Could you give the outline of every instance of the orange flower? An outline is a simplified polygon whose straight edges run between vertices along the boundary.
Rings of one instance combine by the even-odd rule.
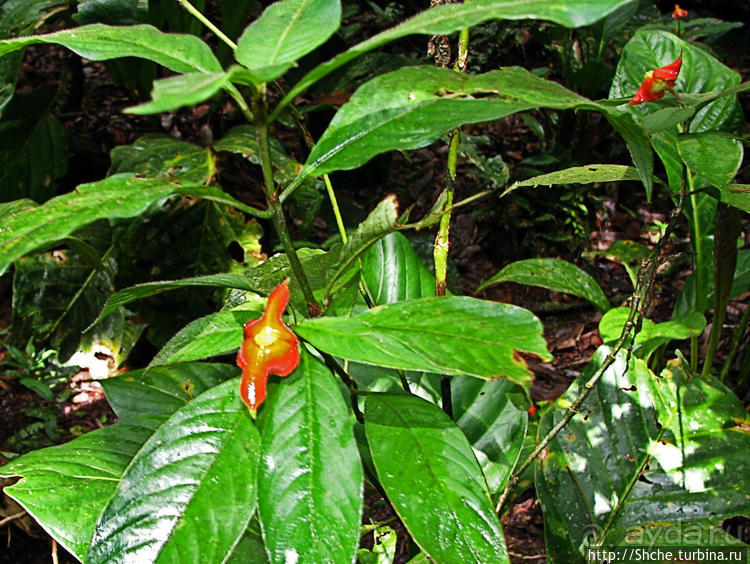
[[[289,375],[297,366],[299,361],[298,338],[282,321],[282,314],[288,302],[289,297],[288,280],[286,280],[271,292],[262,318],[249,320],[243,327],[244,341],[237,355],[237,364],[243,371],[241,381],[240,395],[254,417],[260,404],[266,399],[266,380],[271,373],[283,376]]]
[[[639,89],[629,103],[629,105],[636,105],[641,103],[651,101],[663,97],[666,90],[674,87],[677,78],[682,64],[681,54],[676,61],[664,67],[651,71],[647,72]]]
[[[680,19],[685,17],[688,15],[688,11],[683,9],[677,4],[675,4],[674,10],[672,14],[673,19]]]

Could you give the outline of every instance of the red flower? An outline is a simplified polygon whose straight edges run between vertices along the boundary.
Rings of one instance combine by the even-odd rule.
[[[685,17],[688,15],[688,11],[683,9],[677,4],[675,4],[674,10],[672,14],[673,19],[680,19]]]
[[[532,404],[528,409],[528,415],[532,417],[534,416],[537,410],[536,406]]]
[[[237,364],[243,371],[241,381],[240,396],[254,416],[266,396],[266,380],[271,373],[283,376],[289,375],[297,366],[299,361],[298,338],[282,321],[282,314],[288,302],[289,297],[288,280],[286,280],[271,292],[262,318],[249,320],[243,327],[244,341],[237,355]]]
[[[636,105],[641,103],[651,101],[663,97],[666,90],[674,87],[677,78],[682,64],[681,54],[676,61],[664,67],[651,71],[647,72],[639,89],[628,105]]]

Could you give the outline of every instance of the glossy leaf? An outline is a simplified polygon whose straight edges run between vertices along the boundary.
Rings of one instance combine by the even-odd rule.
[[[468,377],[456,377],[451,380],[452,403],[454,420],[469,441],[479,462],[491,493],[495,494],[505,487],[506,481],[519,458],[527,430],[528,416],[526,411],[516,407],[510,399],[512,394],[520,392],[519,388],[506,380],[494,381],[485,381]]]
[[[156,178],[166,175],[172,178],[178,178],[182,182],[193,182],[201,184],[207,183],[215,173],[216,166],[214,157],[208,149],[165,135],[147,134],[140,137],[130,145],[121,145],[114,148],[110,153],[111,164],[108,174],[127,173],[137,173],[141,177]]]
[[[109,404],[121,420],[143,414],[166,415],[171,414],[205,391],[229,379],[239,375],[239,371],[234,365],[226,364],[194,362],[129,371],[119,376],[102,380],[101,383]]]
[[[335,170],[356,168],[377,154],[396,149],[415,149],[429,144],[458,125],[492,120],[525,110],[542,107],[559,109],[580,108],[601,111],[623,136],[645,183],[651,182],[651,155],[647,138],[627,114],[595,103],[555,83],[541,78],[519,67],[509,67],[479,75],[470,75],[431,66],[416,66],[403,68],[375,78],[361,86],[337,113],[309,156],[302,171],[285,192],[290,192],[308,176],[324,174]]]
[[[602,313],[610,308],[609,302],[600,286],[591,276],[574,264],[556,258],[540,258],[516,261],[508,265],[495,275],[480,285],[479,290],[500,282],[513,282],[541,287],[556,291],[575,295],[586,299],[595,305]]]
[[[630,545],[698,545],[703,548],[735,542],[721,530],[722,520],[747,512],[750,506],[747,495],[750,472],[750,438],[741,425],[747,414],[736,396],[716,380],[688,374],[684,359],[673,360],[657,378],[640,359],[634,360],[626,372],[624,352],[606,372],[577,415],[550,444],[548,453],[536,473],[535,486],[543,505],[547,554],[553,561],[570,562],[581,560],[581,544],[587,541],[607,546]],[[591,364],[558,402],[558,407],[548,411],[542,419],[539,433],[544,434],[563,415],[562,407],[571,401],[605,356],[607,348],[601,348]]]
[[[608,98],[630,98],[638,89],[646,72],[675,61],[681,53],[684,61],[674,89],[680,94],[696,94],[726,89],[740,82],[740,76],[735,72],[721,63],[711,54],[697,45],[685,41],[670,32],[654,30],[641,30],[625,45]],[[737,125],[739,107],[735,96],[729,96],[717,100],[709,104],[696,113],[690,127],[690,132],[696,132],[721,129],[732,129]],[[657,102],[628,107],[628,111],[638,116],[657,112],[662,106]],[[667,94],[663,100],[667,103],[672,95]],[[653,127],[653,122],[649,122],[649,127]]]
[[[150,437],[132,460],[98,522],[87,558],[88,563],[110,562],[114,559],[143,562],[221,562],[231,553],[236,543],[244,533],[256,508],[257,492],[255,485],[260,454],[260,436],[239,397],[236,380],[230,380],[204,393],[177,411]]]
[[[376,241],[397,228],[398,216],[398,203],[394,195],[390,195],[380,202],[376,207],[349,237],[338,253],[337,259],[329,268],[326,278],[326,289],[328,294],[333,292],[335,283],[346,271],[352,267],[360,256],[364,252]]]
[[[425,553],[437,562],[509,562],[502,530],[496,515],[482,471],[465,436],[439,407],[416,397],[405,395],[374,394],[366,398],[365,431],[379,479],[394,508],[416,542]]]
[[[213,73],[193,72],[155,81],[153,87],[150,101],[124,109],[125,113],[144,115],[170,111],[186,106],[193,106],[208,99],[230,83],[225,73]]]
[[[631,0],[597,0],[593,1],[575,0],[562,3],[545,0],[474,0],[464,4],[447,4],[434,7],[424,11],[396,26],[359,43],[329,61],[318,66],[304,76],[283,99],[276,111],[293,100],[311,85],[333,71],[353,59],[387,43],[412,34],[431,35],[446,35],[464,28],[472,27],[482,22],[495,19],[546,19],[565,26],[574,27],[586,25],[604,17]]]
[[[341,17],[341,6],[339,0],[280,0],[269,6],[260,17],[247,27],[238,41],[235,56],[237,61],[249,69],[258,83],[266,82],[280,76],[299,59],[326,41],[339,28]]]
[[[295,327],[295,332],[317,348],[336,356],[360,362],[388,367],[453,375],[471,375],[489,379],[504,377],[518,383],[529,385],[530,374],[516,352],[521,351],[549,358],[539,320],[528,311],[511,305],[469,298],[470,297],[449,297],[416,299],[377,307],[354,317],[330,317],[305,320]]]
[[[743,160],[743,146],[740,141],[716,132],[704,132],[696,134],[681,135],[677,137],[677,147],[681,157],[693,173],[701,175],[714,186],[723,187],[730,183],[736,175]]]
[[[153,179],[142,179],[128,173],[114,175],[93,183],[79,185],[75,191],[54,198],[37,207],[18,210],[4,222],[0,230],[0,274],[4,273],[13,261],[32,251],[58,241],[82,227],[99,219],[136,217],[158,200],[173,194],[180,194],[207,199],[236,206],[244,211],[254,212],[258,211],[235,200],[217,188],[193,184],[178,185],[167,180]]]
[[[435,277],[424,265],[405,236],[397,231],[381,238],[363,253],[361,261],[361,277],[375,305],[398,302],[413,298],[431,297],[435,295]]]
[[[202,72],[220,73],[223,69],[209,47],[197,37],[191,35],[164,33],[152,26],[143,24],[131,26],[111,26],[100,24],[92,24],[43,35],[35,35],[0,41],[0,56],[21,49],[27,45],[36,44],[56,44],[61,45],[90,60],[99,61],[131,56],[150,60],[178,73]]]
[[[127,421],[120,422],[86,434],[66,444],[33,451],[16,459],[0,468],[0,477],[22,476],[21,480],[15,484],[4,488],[4,492],[19,503],[67,550],[81,560],[85,560],[98,518],[116,488],[127,465],[146,440],[164,420],[164,416],[147,416]]]
[[[193,321],[170,339],[151,361],[149,367],[171,364],[179,362],[187,362],[235,352],[243,343],[242,325],[251,318],[259,317],[262,311],[233,310],[208,315]]]
[[[348,411],[339,387],[331,372],[317,359],[302,350],[300,365],[296,371],[273,388],[269,387],[268,401],[260,410],[259,421],[263,437],[261,467],[258,479],[259,513],[265,543],[271,562],[353,562],[359,541],[359,528],[362,506],[363,475]]]
[[[514,190],[519,187],[528,186],[534,187],[576,183],[585,184],[602,182],[641,181],[637,168],[621,165],[593,164],[579,167],[573,167],[537,176],[513,183],[509,190]]]
[[[720,197],[721,201],[727,204],[749,213],[750,213],[750,185],[746,184],[730,184],[721,189]]]
[[[249,282],[247,277],[243,275],[227,273],[215,274],[176,280],[149,282],[133,286],[119,291],[109,297],[101,312],[92,325],[119,308],[131,302],[172,290],[187,287],[200,286],[243,289],[251,292],[256,288]]]

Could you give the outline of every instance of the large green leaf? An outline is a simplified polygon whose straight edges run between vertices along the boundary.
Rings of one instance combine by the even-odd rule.
[[[675,88],[678,93],[696,94],[725,89],[740,82],[740,75],[722,64],[706,50],[695,44],[687,42],[670,32],[654,30],[644,30],[639,32],[625,45],[609,94],[610,98],[630,98],[636,93],[647,71],[661,67],[673,62],[682,54],[683,62]],[[690,127],[690,132],[724,129],[734,130],[739,124],[739,106],[735,96],[721,98],[709,104],[696,113]],[[628,106],[628,111],[640,116],[655,112],[665,103],[670,103],[671,94],[666,94],[664,99],[656,103],[646,103],[634,106]]]
[[[352,423],[338,384],[330,371],[316,358],[302,350],[300,364],[293,374],[270,389],[267,404],[262,408],[259,423],[263,437],[261,467],[258,479],[259,513],[264,539],[271,562],[353,562],[358,544],[362,502],[363,473],[352,429]]]
[[[77,12],[73,17],[79,24],[98,23],[103,23],[115,25],[129,25],[148,22],[148,0],[83,0],[77,3]]]
[[[725,203],[749,213],[750,213],[750,185],[746,184],[731,184],[721,188],[720,200]]]
[[[247,27],[238,41],[234,57],[249,70],[258,83],[266,82],[280,76],[299,59],[326,41],[339,28],[341,17],[341,6],[339,0],[280,0],[267,8],[259,18]]]
[[[401,233],[395,232],[381,238],[366,250],[361,259],[361,278],[375,305],[398,302],[413,298],[430,297],[435,296],[435,279],[433,274],[426,268],[406,237]]]
[[[130,145],[121,145],[114,148],[110,153],[111,164],[108,174],[126,173],[137,173],[140,177],[155,178],[166,176],[177,178],[182,182],[194,182],[200,184],[205,184],[214,176],[216,167],[214,155],[208,149],[164,135],[147,134],[140,137]]]
[[[742,142],[717,132],[701,132],[703,133],[681,135],[677,137],[677,147],[682,159],[694,174],[699,174],[714,186],[723,187],[730,183],[736,175],[743,160],[743,147]]]
[[[488,280],[480,285],[479,290],[493,284],[507,281],[542,287],[555,291],[572,294],[586,299],[592,303],[602,312],[606,311],[610,308],[610,304],[598,283],[587,273],[572,263],[554,258],[540,258],[516,261],[508,265]]]
[[[38,201],[45,201],[56,194],[56,180],[67,172],[67,145],[62,124],[48,113],[53,100],[51,93],[35,92],[36,93],[15,96],[2,112],[0,123],[0,184],[1,188],[0,201],[7,201],[26,197]]]
[[[571,0],[563,3],[550,0],[475,0],[462,4],[445,4],[426,10],[398,25],[374,36],[356,45],[329,61],[318,66],[304,76],[286,95],[274,112],[277,113],[312,84],[353,59],[387,43],[412,34],[433,35],[445,35],[464,28],[469,28],[487,20],[498,19],[545,19],[570,27],[587,25],[611,13],[632,0]]]
[[[509,562],[502,531],[493,507],[485,480],[478,462],[465,436],[440,408],[422,399],[406,395],[373,394],[366,398],[365,431],[379,479],[394,508],[420,548],[437,562],[472,562],[480,564],[491,562]]]
[[[151,282],[140,284],[121,290],[110,296],[98,316],[92,323],[94,324],[122,306],[137,300],[179,288],[201,286],[242,289],[252,292],[255,288],[244,275],[227,273],[221,273],[177,280]]]
[[[114,424],[84,435],[66,444],[33,451],[0,468],[0,477],[21,476],[21,480],[15,484],[4,488],[4,492],[18,502],[67,550],[83,561],[86,556],[99,516],[115,490],[127,465],[146,440],[164,420],[164,416],[147,416]]]
[[[249,524],[256,507],[257,493],[255,485],[260,454],[260,436],[239,396],[238,380],[231,380],[211,389],[177,411],[150,437],[132,460],[98,522],[87,558],[88,563],[110,562],[114,560],[138,562],[221,562],[229,555]]]
[[[529,385],[530,374],[517,352],[522,351],[549,358],[540,322],[531,312],[515,306],[465,297],[448,297],[415,299],[376,307],[355,317],[330,317],[305,320],[294,327],[297,333],[316,347],[333,355],[360,362],[388,367],[453,375],[470,375],[490,379],[504,377],[518,383]]]
[[[469,441],[485,476],[489,490],[493,494],[502,490],[520,455],[527,429],[528,419],[527,411],[517,408],[511,401],[509,397],[519,389],[507,380],[493,381],[485,381],[468,377],[455,377],[451,382],[453,416],[458,426]]]
[[[651,155],[646,136],[627,114],[591,101],[554,82],[545,80],[522,68],[509,67],[479,75],[470,75],[432,66],[415,66],[403,68],[375,78],[361,86],[339,110],[309,156],[303,170],[285,192],[290,192],[308,176],[324,174],[335,170],[356,168],[379,153],[397,149],[414,149],[427,145],[458,125],[493,120],[524,110],[541,107],[558,109],[579,108],[601,111],[624,137],[643,181],[651,183]]]
[[[109,404],[121,420],[143,414],[169,415],[185,405],[200,394],[224,381],[239,375],[239,369],[235,366],[227,364],[192,362],[132,371],[113,378],[108,378],[101,381]]]
[[[0,41],[0,56],[13,52],[31,44],[56,44],[61,45],[88,59],[98,61],[131,56],[153,61],[177,73],[203,72],[212,73],[220,73],[223,69],[209,47],[197,37],[190,35],[164,33],[152,26],[143,24],[131,26],[111,26],[100,24],[93,24],[43,35],[36,35],[5,40]]]
[[[536,473],[535,485],[543,506],[547,555],[554,562],[582,562],[581,549],[588,541],[599,546],[644,545],[698,545],[702,548],[739,542],[721,531],[721,522],[730,517],[750,511],[749,483],[750,466],[750,436],[742,427],[747,415],[738,398],[717,380],[690,375],[683,359],[673,360],[657,378],[640,359],[633,359],[627,371],[624,352],[605,373],[578,413],[549,445],[549,451]],[[546,413],[539,426],[542,436],[561,418],[564,410],[609,351],[604,346],[596,354],[593,361],[551,410]]]
[[[338,112],[308,158],[303,171],[295,182],[308,175],[320,175],[334,170],[355,168],[379,153],[396,149],[414,149],[427,145],[458,125],[493,120],[520,111],[538,107],[569,108],[593,103],[557,84],[540,78],[519,67],[506,68],[475,76],[432,66],[407,67],[377,77],[361,86]]]
[[[250,319],[261,316],[259,311],[233,310],[208,315],[192,322],[170,339],[151,361],[150,367],[202,359],[234,352],[242,345],[243,339],[242,326]]]
[[[124,112],[134,114],[144,115],[170,111],[186,106],[193,106],[208,99],[229,84],[226,73],[215,73],[193,72],[155,81],[151,95],[152,99],[148,102],[126,108]]]
[[[0,230],[0,274],[4,273],[13,261],[32,251],[61,239],[80,228],[99,219],[133,217],[143,212],[154,202],[169,195],[178,193],[221,200],[230,198],[217,189],[196,184],[178,185],[165,180],[139,178],[131,174],[118,174],[93,183],[79,185],[75,191],[52,199],[40,206],[15,213],[6,220]]]

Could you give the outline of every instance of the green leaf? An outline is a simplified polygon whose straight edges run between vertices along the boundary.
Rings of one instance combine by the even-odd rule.
[[[730,184],[721,188],[720,198],[722,202],[744,211],[750,214],[750,184]]]
[[[736,175],[742,162],[743,156],[743,144],[737,140],[717,132],[704,132],[702,133],[681,135],[677,137],[677,147],[681,157],[693,173],[701,175],[714,186],[723,187],[730,183]]]
[[[219,199],[233,199],[216,188],[206,187],[197,184],[177,185],[164,180],[138,178],[131,174],[117,174],[96,182],[79,185],[75,191],[52,199],[40,206],[13,214],[0,229],[0,274],[4,273],[13,261],[32,251],[61,239],[80,228],[99,219],[108,218],[125,218],[139,215],[157,200],[176,193]]]
[[[211,389],[177,411],[150,437],[132,460],[99,520],[86,561],[90,563],[110,562],[114,559],[135,562],[221,562],[228,556],[245,531],[256,508],[257,494],[255,484],[260,454],[260,436],[239,396],[238,380],[232,380]]]
[[[55,195],[57,188],[55,180],[64,175],[68,170],[67,145],[63,127],[57,119],[48,114],[54,97],[45,91],[36,93],[15,96],[2,112],[0,123],[0,184],[3,188],[0,200],[4,201],[18,199],[27,197],[40,202],[46,200]]]
[[[335,292],[334,284],[347,270],[351,268],[360,256],[376,241],[385,235],[397,229],[398,215],[398,204],[395,195],[389,195],[379,203],[376,207],[349,237],[338,253],[337,258],[329,267],[326,278],[326,294]]]
[[[215,73],[193,72],[155,81],[151,95],[151,101],[126,108],[123,112],[133,114],[142,115],[159,113],[174,110],[186,106],[193,106],[206,100],[218,92],[229,83],[226,73]]]
[[[329,61],[318,66],[308,73],[293,87],[276,108],[274,114],[294,99],[312,84],[353,59],[387,43],[412,34],[431,35],[446,35],[458,30],[471,27],[488,20],[546,19],[570,27],[587,25],[610,14],[632,0],[573,0],[562,3],[548,0],[474,0],[465,4],[445,4],[428,9],[392,28],[382,32],[356,45]]]
[[[527,430],[528,418],[527,412],[516,407],[510,400],[510,394],[519,389],[506,380],[494,381],[485,381],[468,377],[455,377],[451,381],[453,416],[458,426],[469,441],[479,462],[491,493],[495,494],[503,489],[510,474],[519,458]]]
[[[539,175],[526,180],[514,182],[508,190],[514,190],[519,187],[526,186],[550,186],[558,184],[565,184],[578,183],[585,184],[601,182],[615,182],[631,180],[636,181],[641,181],[637,168],[622,165],[593,164],[579,167],[572,167],[546,174]]]
[[[113,378],[108,378],[101,381],[109,404],[121,420],[143,414],[169,415],[185,405],[200,394],[224,381],[239,375],[239,369],[232,365],[195,362],[131,371]]]
[[[355,442],[348,410],[338,385],[331,372],[319,361],[302,349],[300,364],[293,374],[269,389],[269,398],[260,413],[259,425],[263,436],[261,466],[258,480],[259,512],[265,543],[271,562],[352,562],[357,551],[362,505],[363,473]]]
[[[208,46],[197,37],[191,35],[164,33],[152,26],[143,24],[131,26],[111,26],[100,24],[92,24],[43,35],[36,35],[0,41],[0,56],[21,49],[27,45],[36,44],[56,44],[61,45],[90,60],[99,61],[131,56],[150,60],[178,73],[202,72],[211,73],[222,73],[222,67]]]
[[[601,288],[593,278],[574,264],[556,258],[540,258],[517,261],[508,265],[495,275],[480,285],[478,291],[493,284],[503,282],[513,282],[541,287],[551,290],[575,295],[586,299],[595,305],[602,313],[610,308],[610,304]]]
[[[146,440],[165,419],[161,416],[148,416],[114,424],[86,434],[66,444],[33,451],[16,459],[0,468],[0,477],[22,476],[16,484],[4,488],[4,492],[23,506],[63,547],[82,561],[85,559],[97,521],[107,502],[113,494],[127,465]]]
[[[166,176],[173,178],[177,178],[182,182],[193,182],[199,184],[205,184],[212,178],[216,171],[215,159],[210,150],[193,144],[164,135],[152,134],[147,134],[138,138],[133,144],[116,146],[110,153],[111,164],[107,175],[122,173],[137,173],[140,177],[155,178]]]
[[[398,302],[413,298],[435,297],[435,279],[433,274],[426,268],[406,237],[397,231],[379,239],[363,253],[361,261],[361,272],[362,280],[375,305]]]
[[[247,277],[243,275],[227,273],[222,273],[176,280],[149,282],[130,287],[119,291],[109,297],[101,312],[91,325],[93,325],[114,311],[123,306],[134,301],[179,288],[198,286],[218,287],[243,289],[249,291],[254,291],[255,287],[249,282]]]
[[[587,252],[582,255],[587,257],[594,256],[602,256],[610,260],[616,261],[625,268],[632,284],[634,288],[637,282],[636,273],[641,260],[649,256],[651,250],[646,245],[632,240],[618,239],[611,244],[606,250]]]
[[[642,123],[644,129],[648,135],[667,129],[671,129],[691,118],[696,111],[697,108],[693,106],[687,107],[670,107],[658,110],[644,116]]]
[[[317,348],[336,356],[359,362],[387,367],[454,375],[471,375],[489,379],[505,377],[514,382],[529,385],[530,374],[517,354],[517,350],[549,358],[539,320],[528,311],[511,305],[463,297],[448,297],[415,299],[377,307],[355,317],[330,317],[305,320],[294,327],[296,332]]]
[[[234,310],[211,314],[195,320],[180,331],[166,343],[152,360],[149,367],[171,364],[179,362],[187,362],[230,353],[237,351],[243,342],[242,327],[248,320],[260,316],[260,311]]]
[[[147,22],[149,17],[147,0],[83,0],[77,4],[77,12],[73,15],[73,19],[80,24],[101,23],[124,26]]]
[[[747,415],[738,398],[717,380],[689,374],[684,359],[675,359],[657,378],[639,358],[626,369],[623,352],[605,373],[578,413],[549,445],[549,452],[536,472],[535,485],[544,509],[547,557],[556,562],[581,561],[581,548],[588,541],[600,546],[643,545],[697,545],[702,548],[740,542],[721,531],[721,523],[729,517],[747,513],[750,507],[747,494],[750,469],[750,436],[741,426]],[[609,350],[602,346],[592,362],[558,402],[558,407],[546,412],[540,425],[540,435],[544,435],[563,415],[563,406],[568,405],[604,359]]]
[[[682,54],[683,62],[674,90],[682,96],[684,92],[690,94],[706,93],[716,90],[724,90],[740,82],[740,75],[722,64],[706,50],[693,43],[686,42],[673,33],[656,30],[641,30],[624,47],[609,94],[609,98],[630,98],[636,93],[647,71],[653,70],[671,63]],[[739,108],[735,95],[718,99],[697,112],[690,126],[690,132],[724,129],[731,130],[738,126]],[[628,107],[626,111],[640,117],[657,112],[665,104],[673,102],[668,92],[662,100]],[[648,127],[653,128],[654,122],[649,120]]]
[[[299,59],[326,41],[339,28],[341,17],[341,6],[339,0],[281,0],[268,7],[259,18],[247,27],[238,41],[235,56],[237,61],[249,69],[259,84],[280,76]]]
[[[366,397],[365,431],[379,479],[394,508],[416,542],[425,553],[437,562],[509,562],[502,530],[494,510],[484,476],[465,436],[440,408],[415,396],[376,394]]]
[[[337,113],[311,153],[296,183],[306,176],[324,174],[335,170],[356,168],[377,154],[394,149],[413,149],[425,146],[458,125],[498,119],[516,112],[537,107],[569,108],[593,103],[555,83],[544,80],[521,68],[513,67],[474,76],[432,66],[407,67],[374,78],[359,88]]]
[[[648,360],[650,356],[659,346],[667,344],[672,341],[686,339],[699,336],[706,326],[706,321],[702,313],[692,311],[683,317],[660,323],[655,323],[644,317],[641,323],[641,330],[636,334],[634,342],[634,354],[639,358]],[[625,323],[629,316],[629,308],[621,307],[611,309],[603,315],[598,327],[602,341],[606,344],[614,343],[620,336]]]

